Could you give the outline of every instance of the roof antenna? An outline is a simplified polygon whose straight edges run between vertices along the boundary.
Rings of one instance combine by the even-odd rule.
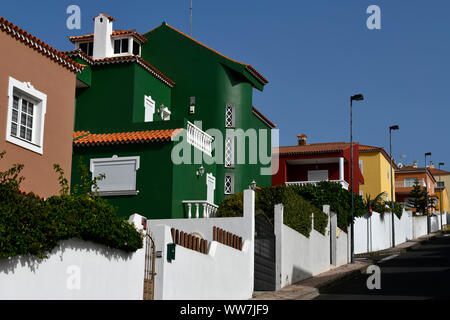
[[[192,38],[192,0],[190,0],[190,35]]]

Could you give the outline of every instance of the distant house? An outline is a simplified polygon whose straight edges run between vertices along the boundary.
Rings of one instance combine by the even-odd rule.
[[[118,209],[120,216],[127,216],[136,213],[152,218],[181,218],[213,215],[218,205],[225,197],[248,188],[254,180],[258,186],[270,185],[271,159],[271,129],[275,126],[251,104],[252,87],[261,89],[267,81],[250,67],[242,66],[242,70],[236,69],[239,64],[228,59],[178,31],[164,24],[143,36],[134,30],[113,30],[113,17],[100,13],[94,20],[94,34],[69,37],[75,48],[66,54],[86,66],[78,78],[85,85],[77,90],[73,161],[73,184],[78,183],[80,178],[78,167],[79,160],[88,167],[93,177],[105,172],[106,178],[99,183],[99,194],[109,199]],[[242,164],[237,161],[238,138],[227,134],[237,129],[250,129],[255,129],[257,141],[251,147],[263,144],[268,155],[268,162],[263,164],[259,162]],[[178,140],[189,143],[190,151],[182,152],[182,158],[189,161],[180,163],[172,155]],[[208,133],[209,128],[222,135],[224,139]],[[259,171],[267,166],[269,174],[264,177]],[[267,134],[264,139],[258,139],[264,129]]]
[[[77,85],[76,73],[81,71],[82,66],[60,52],[10,22],[4,18],[0,17],[0,45],[2,53],[2,58],[0,62],[0,90],[2,94],[0,98],[0,151],[6,151],[6,157],[0,161],[0,170],[4,170],[17,163],[24,164],[23,175],[25,179],[21,186],[24,192],[33,192],[43,197],[47,197],[58,194],[60,189],[53,164],[60,164],[70,182],[72,154],[72,137],[74,117],[74,111],[75,89]]]
[[[384,191],[385,195],[384,200],[391,201],[391,177],[390,158],[387,152],[383,148],[379,147],[363,145],[359,145],[359,165],[364,178],[364,183],[360,187],[360,193],[364,200],[368,194],[372,200]],[[396,164],[393,160],[392,167],[393,179],[392,183],[394,202],[395,200],[395,169],[398,169]]]
[[[432,162],[430,166],[430,171],[436,179],[436,184],[435,193],[438,198],[438,205],[436,209],[438,211],[440,211],[440,207],[441,203],[442,203],[443,212],[448,212],[449,208],[449,201],[448,186],[450,186],[450,172],[441,169],[441,170],[434,167]],[[442,193],[442,202],[441,202],[440,198]]]
[[[407,204],[409,199],[411,199],[410,193],[413,189],[415,182],[417,181],[422,189],[426,187],[431,200],[432,198],[437,205],[437,197],[435,192],[436,182],[435,178],[431,172],[429,167],[425,168],[421,168],[414,164],[415,165],[402,166],[395,170],[395,185],[396,196],[397,202]]]
[[[351,178],[351,144],[346,142],[317,143],[307,144],[307,136],[303,134],[297,136],[298,140],[298,144],[294,146],[285,146],[273,149],[273,157],[279,157],[279,170],[272,178],[272,185],[297,185],[314,184],[320,181],[332,181],[341,184],[343,188],[349,190]],[[360,190],[360,184],[364,184],[364,179],[359,166],[359,143],[353,143],[353,175],[354,183],[353,192],[359,194]]]

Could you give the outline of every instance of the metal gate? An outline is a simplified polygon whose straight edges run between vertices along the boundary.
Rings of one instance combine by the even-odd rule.
[[[145,260],[144,277],[143,300],[154,300],[154,289],[155,267],[155,260],[156,250],[154,242],[152,238],[149,233],[149,230],[147,230],[146,235]]]
[[[275,235],[273,226],[264,214],[255,214],[255,232],[254,279],[254,291],[275,291],[276,270],[275,253]]]

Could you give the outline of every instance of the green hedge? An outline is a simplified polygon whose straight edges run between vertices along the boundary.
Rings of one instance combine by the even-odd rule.
[[[303,198],[295,193],[291,189],[284,186],[274,186],[272,187],[265,187],[256,191],[255,200],[255,209],[256,213],[264,213],[272,224],[274,223],[274,205],[281,203],[284,205],[284,224],[285,224],[309,238],[311,230],[312,213],[314,213],[314,229],[323,234],[324,234],[328,223],[328,216]],[[222,217],[229,217],[242,216],[243,208],[243,194],[239,193],[231,196],[222,201],[217,212],[217,216]]]
[[[330,205],[330,210],[337,214],[337,221],[338,227],[347,232],[347,228],[351,221],[351,192],[342,188],[340,184],[332,182],[324,181],[317,184],[318,185],[289,186],[295,193],[303,197],[317,207],[321,208],[325,205]],[[366,206],[360,195],[353,194],[354,204],[354,218],[365,215],[367,212]]]
[[[90,241],[129,252],[133,252],[142,247],[142,234],[136,231],[135,227],[123,219],[118,218],[114,208],[104,199],[88,194],[76,196],[64,194],[60,196],[54,196],[45,200],[32,194],[26,195],[19,191],[20,183],[23,179],[19,175],[24,166],[17,165],[7,171],[0,173],[0,257],[5,258],[21,255],[32,255],[43,258],[56,247],[60,241],[72,238],[77,238]],[[63,186],[62,193],[66,193],[68,189]]]

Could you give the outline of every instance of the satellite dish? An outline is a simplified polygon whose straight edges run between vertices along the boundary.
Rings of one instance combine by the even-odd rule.
[[[403,168],[404,165],[402,163],[398,163],[398,167],[401,168]]]

